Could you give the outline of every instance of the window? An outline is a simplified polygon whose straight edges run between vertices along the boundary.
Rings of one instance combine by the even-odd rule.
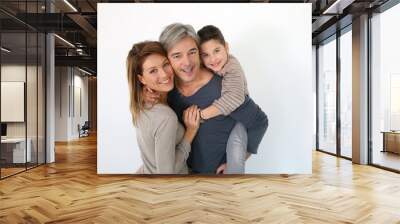
[[[372,164],[396,170],[400,170],[400,80],[400,64],[398,60],[398,54],[400,51],[400,34],[397,29],[400,18],[400,6],[399,4],[379,14],[375,14],[371,19],[371,36],[372,43],[371,56],[372,60],[371,83],[371,102],[372,107],[371,116],[372,123],[371,127],[372,147]]]
[[[318,88],[318,115],[319,119],[318,126],[318,149],[328,152],[336,154],[336,88],[336,40],[334,39],[324,44],[319,46],[318,51]]]
[[[340,129],[340,139],[341,144],[340,151],[341,156],[352,158],[352,36],[351,27],[350,25],[348,32],[343,33],[340,37],[340,122],[341,120]]]

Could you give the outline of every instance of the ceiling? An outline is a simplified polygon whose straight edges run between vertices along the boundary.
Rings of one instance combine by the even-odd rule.
[[[1,38],[6,38],[8,43],[15,42],[10,45],[18,49],[18,46],[24,46],[25,41],[21,32],[27,28],[32,31],[47,32],[55,32],[59,37],[55,38],[56,52],[56,65],[60,65],[79,66],[96,73],[97,41],[97,3],[123,3],[154,2],[158,3],[175,2],[227,2],[225,1],[193,1],[137,0],[127,0],[123,1],[109,0],[47,0],[47,8],[45,0],[20,1],[16,0],[1,0],[0,5],[0,19],[2,32],[8,33]],[[335,4],[335,0],[253,0],[249,1],[235,0],[229,2],[278,3],[312,3],[312,31],[313,43],[315,44],[335,33],[337,28],[344,27],[351,24],[352,17],[360,14],[368,10],[372,10],[389,0],[340,0],[339,4]],[[28,44],[28,52],[31,52],[35,44]]]

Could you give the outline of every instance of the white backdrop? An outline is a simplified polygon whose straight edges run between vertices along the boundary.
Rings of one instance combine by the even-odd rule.
[[[312,173],[313,123],[313,100],[311,58],[312,49],[311,36],[311,4],[225,4],[164,4],[154,3],[134,4],[98,4],[98,142],[98,174],[125,174],[134,173],[141,164],[140,152],[137,145],[135,130],[131,120],[125,65],[126,56],[134,43],[146,40],[158,40],[159,35],[166,26],[175,22],[190,24],[197,30],[206,25],[212,24],[220,28],[230,45],[231,53],[239,59],[246,74],[251,97],[265,111],[269,118],[269,127],[259,149],[259,153],[247,160],[246,173]]]

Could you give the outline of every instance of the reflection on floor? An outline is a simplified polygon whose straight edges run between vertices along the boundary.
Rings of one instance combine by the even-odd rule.
[[[25,170],[25,166],[24,168],[1,168],[1,177],[3,178],[11,175]]]
[[[341,155],[345,157],[352,158],[352,148],[346,147],[342,147],[341,150]]]
[[[1,169],[1,178],[4,178],[11,175],[21,172],[21,171],[25,171],[26,169],[25,164],[2,164],[3,167]],[[29,169],[36,166],[36,163],[29,163],[26,165],[27,167],[27,169]]]
[[[399,170],[400,172],[400,155],[398,154],[393,153],[389,152],[383,152],[376,150],[378,151],[374,151],[373,158],[373,164],[374,164],[386,167],[393,169]]]

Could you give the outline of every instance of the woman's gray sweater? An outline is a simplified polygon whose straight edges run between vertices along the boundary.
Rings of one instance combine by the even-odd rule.
[[[162,104],[157,104],[150,108],[140,113],[137,123],[137,139],[143,162],[143,167],[137,172],[144,174],[188,174],[188,169],[186,163],[191,147],[190,143],[183,139],[185,130],[179,122],[175,113],[169,106]]]

